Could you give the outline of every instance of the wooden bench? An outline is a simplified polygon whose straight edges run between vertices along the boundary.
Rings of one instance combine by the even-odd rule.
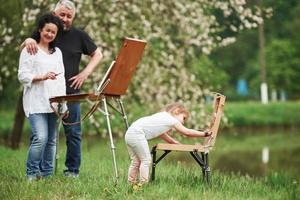
[[[209,129],[212,130],[212,136],[205,138],[202,144],[197,144],[193,145],[189,144],[174,144],[160,143],[154,146],[153,147],[151,152],[152,156],[152,164],[151,181],[155,181],[155,170],[158,163],[168,154],[172,151],[189,152],[202,169],[203,178],[209,185],[211,181],[211,173],[209,165],[209,152],[214,146],[218,132],[219,127],[221,119],[223,112],[225,101],[225,96],[220,94],[216,94],[214,98],[212,119],[210,124]],[[165,152],[157,159],[157,150],[161,150]]]

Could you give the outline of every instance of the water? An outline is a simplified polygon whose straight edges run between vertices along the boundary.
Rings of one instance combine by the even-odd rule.
[[[212,162],[212,168],[217,169],[223,172],[232,172],[239,173],[244,175],[257,176],[262,176],[266,175],[272,171],[279,172],[284,172],[294,177],[300,178],[300,147],[288,150],[282,150],[278,151],[272,150],[270,152],[270,159],[268,163],[262,163],[262,155],[261,151],[234,151],[222,154],[218,158]]]

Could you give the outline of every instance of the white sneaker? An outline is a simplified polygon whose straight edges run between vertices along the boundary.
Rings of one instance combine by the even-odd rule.
[[[79,178],[79,174],[74,172],[66,171],[64,171],[64,176],[66,177]]]

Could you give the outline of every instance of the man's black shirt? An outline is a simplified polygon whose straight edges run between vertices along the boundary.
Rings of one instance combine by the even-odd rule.
[[[62,51],[65,70],[65,74],[67,90],[66,92],[67,94],[71,94],[78,93],[80,89],[74,89],[69,86],[73,83],[72,82],[68,80],[79,73],[79,68],[81,57],[82,54],[87,55],[91,55],[97,48],[96,44],[93,41],[88,35],[87,33],[81,30],[71,26],[70,30],[64,31],[58,35],[57,36],[57,47]]]

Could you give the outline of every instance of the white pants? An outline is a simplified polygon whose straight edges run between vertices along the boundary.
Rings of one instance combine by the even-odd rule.
[[[137,176],[139,172],[140,178],[140,183],[145,183],[149,181],[149,169],[151,162],[151,158],[150,151],[149,149],[147,140],[144,135],[127,134],[125,135],[125,139],[127,146],[131,161],[128,172],[128,181],[133,184],[137,182]]]

